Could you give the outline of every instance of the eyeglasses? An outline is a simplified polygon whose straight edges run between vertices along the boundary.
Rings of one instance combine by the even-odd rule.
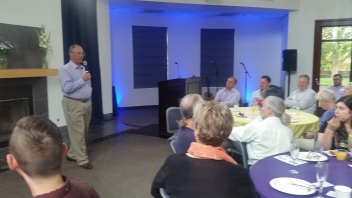
[[[71,52],[77,55],[80,55],[85,56],[85,53],[75,52]]]

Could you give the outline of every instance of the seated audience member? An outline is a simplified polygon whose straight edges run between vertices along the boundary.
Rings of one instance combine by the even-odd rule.
[[[345,84],[344,91],[344,96],[349,96],[347,95],[352,96],[352,82],[349,82],[349,84],[348,82],[346,86]]]
[[[233,141],[229,139],[228,139],[224,141],[221,146],[222,147],[225,149],[231,148],[231,150],[236,152],[241,153],[242,151],[240,143],[237,141]],[[281,93],[278,89],[272,88],[268,88],[261,92],[261,96],[263,100],[269,96],[275,96],[281,98]],[[262,116],[258,116],[258,117],[252,120],[251,123],[258,122],[264,120],[260,117]],[[260,108],[262,106],[261,104]]]
[[[61,175],[61,167],[62,157],[65,157],[67,150],[67,146],[63,143],[61,134],[57,126],[51,121],[45,118],[37,116],[27,116],[18,121],[13,131],[9,142],[10,154],[7,155],[7,162],[11,170],[15,170],[23,177],[30,189],[33,197],[37,198],[52,197],[72,198],[74,197],[97,198],[99,197],[95,190],[86,183],[78,180],[70,179]]]
[[[261,95],[262,92],[269,87],[271,82],[271,78],[268,76],[265,75],[261,77],[260,82],[260,89],[256,91],[253,92],[251,96],[250,103],[249,101],[249,106],[258,106],[258,102],[259,103],[259,107],[263,99]]]
[[[341,83],[342,82],[342,78],[341,74],[336,74],[333,76],[333,80],[334,84],[333,86],[329,86],[328,89],[332,90],[335,94],[336,95],[336,99],[338,99],[344,95],[343,93],[344,87]]]
[[[188,150],[186,154],[174,154],[168,157],[166,161],[156,175],[152,184],[151,193],[154,197],[161,197],[158,189],[163,188],[167,194],[174,198],[183,198],[187,197],[198,198],[212,198],[217,197],[226,198],[235,197],[248,198],[257,197],[254,185],[246,169],[236,163],[220,146],[224,139],[227,139],[231,131],[234,122],[232,114],[226,105],[213,101],[203,101],[196,104],[193,117],[194,125],[194,130],[196,142],[193,142]]]
[[[316,106],[316,92],[308,87],[309,85],[309,77],[306,75],[301,75],[298,80],[298,90],[292,92],[288,98],[285,101],[286,108],[291,109],[295,109],[299,108],[301,111],[306,112],[311,114],[315,114]]]
[[[325,90],[318,92],[316,98],[320,107],[325,111],[320,119],[320,121],[319,128],[323,125],[322,124],[329,120],[334,116],[336,107],[336,97],[334,92],[329,89],[325,89]],[[313,131],[309,131],[303,134],[303,139],[298,139],[294,140],[295,142],[299,144],[300,148],[301,148],[312,151],[314,150],[314,138],[316,134],[319,129],[317,129]]]
[[[337,101],[336,106],[335,114],[333,118],[323,124],[319,130],[318,139],[323,145],[324,150],[344,149],[348,150],[348,137],[352,132],[352,128],[351,124],[352,120],[352,96],[343,96]]]
[[[232,107],[235,105],[239,105],[240,98],[240,94],[238,90],[235,87],[236,83],[237,85],[237,80],[232,76],[228,78],[226,83],[226,87],[218,91],[214,100],[215,100],[228,106],[228,107]]]
[[[201,96],[197,94],[189,94],[185,96],[181,99],[180,106],[180,111],[181,109],[182,118],[178,123],[180,128],[178,132],[177,138],[173,141],[173,145],[176,153],[186,153],[192,142],[195,142],[195,139],[193,129],[193,119],[192,121],[193,113],[193,109],[196,103],[203,100]]]
[[[234,127],[229,137],[232,141],[247,142],[248,162],[249,165],[253,165],[259,160],[268,156],[273,155],[280,153],[290,151],[290,144],[293,139],[293,133],[290,128],[286,127],[290,124],[290,116],[285,113],[285,107],[284,103],[282,99],[274,96],[269,96],[263,101],[263,105],[260,112],[261,116],[263,120],[255,122],[252,122],[244,126]]]

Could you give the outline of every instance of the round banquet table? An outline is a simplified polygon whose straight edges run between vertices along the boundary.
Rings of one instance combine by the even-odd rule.
[[[258,162],[251,167],[250,171],[250,175],[255,185],[257,191],[261,198],[282,198],[313,197],[319,194],[318,187],[316,192],[311,195],[301,196],[288,194],[278,191],[271,187],[269,183],[272,179],[282,177],[288,177],[301,179],[309,182],[313,183],[317,182],[316,177],[316,170],[314,166],[317,162],[308,162],[308,163],[296,166],[295,167],[291,165],[274,158],[276,155],[270,156],[258,161]],[[352,164],[348,160],[350,155],[348,155],[346,161],[339,161],[333,156],[327,156],[329,165],[327,181],[333,185],[343,185],[352,188],[352,167],[348,166],[348,164]],[[330,191],[334,191],[333,186],[323,188],[323,197],[330,197],[325,194]],[[296,169],[299,173],[297,174],[292,174],[288,171],[292,169]],[[283,153],[286,154],[290,156],[290,153]]]
[[[302,134],[310,130],[314,130],[318,129],[319,122],[319,118],[315,115],[300,111],[294,110],[286,110],[286,114],[287,113],[292,117],[299,120],[297,121],[299,122],[292,122],[289,126],[289,128],[293,131],[295,139],[299,138]],[[234,126],[243,126],[247,124],[254,118],[260,116],[260,113],[257,109],[254,114],[251,111],[251,107],[239,107],[235,112],[234,108],[230,108],[234,117]],[[238,117],[238,112],[244,113],[247,118],[242,117]]]

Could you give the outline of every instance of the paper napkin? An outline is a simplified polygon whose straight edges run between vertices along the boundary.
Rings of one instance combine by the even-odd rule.
[[[291,156],[285,155],[281,155],[274,157],[274,158],[286,163],[293,165],[294,165],[293,161]],[[295,166],[301,165],[307,163],[307,162],[302,160],[296,159],[295,162]]]

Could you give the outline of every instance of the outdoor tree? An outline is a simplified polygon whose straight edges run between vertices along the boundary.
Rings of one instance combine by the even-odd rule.
[[[352,40],[352,26],[342,26],[338,27],[324,27],[322,33],[322,38],[321,61],[321,71],[331,71],[331,77],[339,71],[350,71],[351,60]]]

